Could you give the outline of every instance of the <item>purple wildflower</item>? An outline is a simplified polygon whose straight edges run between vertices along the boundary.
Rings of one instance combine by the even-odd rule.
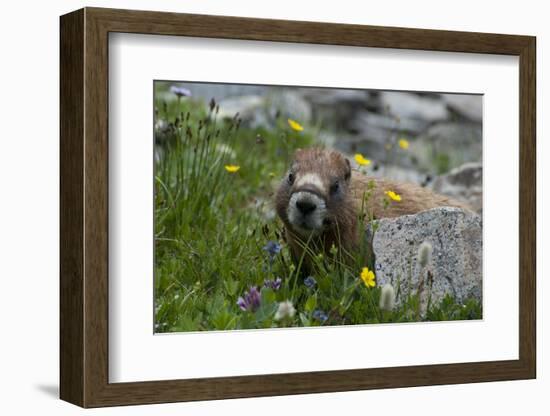
[[[313,276],[309,276],[305,278],[304,281],[305,286],[310,289],[314,287],[317,282]]]
[[[314,319],[319,321],[322,323],[326,322],[328,320],[328,316],[323,311],[318,309],[314,311],[312,316],[313,316]]]
[[[278,242],[274,241],[268,241],[268,242],[263,248],[269,255],[272,260],[281,250],[281,246]]]
[[[239,306],[241,310],[246,311],[253,311],[257,310],[260,305],[261,300],[261,296],[259,291],[256,286],[252,286],[247,293],[245,292],[243,297],[239,297],[237,301],[237,305]]]
[[[273,289],[275,291],[279,290],[281,286],[282,282],[282,279],[279,277],[275,278],[277,279],[271,280],[266,279],[264,282],[264,287]]]
[[[192,96],[191,91],[187,89],[176,85],[173,85],[170,87],[170,91],[175,94],[178,98],[184,97],[188,97]]]

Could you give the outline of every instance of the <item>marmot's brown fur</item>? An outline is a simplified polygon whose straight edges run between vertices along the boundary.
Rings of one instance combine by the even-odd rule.
[[[395,182],[390,180],[368,177],[351,167],[349,160],[337,151],[319,148],[299,149],[287,174],[283,179],[276,193],[276,210],[285,227],[285,238],[296,260],[302,257],[304,241],[311,241],[328,255],[333,244],[351,254],[358,245],[360,228],[358,222],[362,211],[365,215],[363,221],[367,222],[372,218],[377,219],[412,214],[436,207],[447,206],[466,208],[463,204],[415,184]],[[400,201],[391,200],[385,192],[392,191],[401,197]],[[365,191],[371,193],[364,204]]]

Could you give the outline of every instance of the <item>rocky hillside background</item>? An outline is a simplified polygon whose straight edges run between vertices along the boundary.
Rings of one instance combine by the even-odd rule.
[[[482,138],[482,97],[478,95],[230,85],[159,82],[155,84],[155,234],[156,238],[155,255],[155,329],[161,332],[301,326],[478,319],[482,318]],[[468,204],[473,210],[441,207],[395,218],[382,218],[366,223],[365,237],[366,255],[357,258],[358,264],[341,266],[316,255],[310,277],[302,276],[301,264],[294,261],[281,233],[273,205],[273,192],[284,175],[296,149],[320,143],[343,152],[368,175],[382,176],[401,182],[414,182]],[[293,312],[282,321],[278,311],[282,306]],[[388,203],[399,203],[401,196],[388,194]]]
[[[418,183],[467,203],[480,214],[482,209],[482,95],[364,90],[350,90],[323,88],[307,88],[194,83],[179,83],[191,92],[194,99],[203,100],[206,104],[213,97],[220,106],[220,114],[224,117],[231,118],[238,112],[244,126],[253,128],[259,126],[275,126],[278,118],[291,118],[314,128],[319,141],[351,156],[357,152],[372,160],[371,174],[406,181]],[[174,95],[166,88],[164,95],[165,100],[174,100]],[[404,140],[408,145],[406,149],[400,148],[399,143]]]

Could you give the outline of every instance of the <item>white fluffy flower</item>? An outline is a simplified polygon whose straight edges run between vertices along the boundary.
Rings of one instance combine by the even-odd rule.
[[[277,310],[275,314],[274,319],[278,321],[287,318],[292,318],[295,314],[296,311],[291,301],[287,300],[288,301],[280,302]]]
[[[430,262],[433,249],[432,245],[428,241],[424,241],[419,247],[418,252],[418,261],[421,267],[426,267]]]
[[[395,303],[395,292],[393,286],[390,284],[385,284],[381,289],[381,293],[380,297],[379,306],[381,310],[389,311],[393,310]]]

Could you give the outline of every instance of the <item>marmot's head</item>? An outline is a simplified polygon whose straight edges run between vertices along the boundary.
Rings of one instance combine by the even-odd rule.
[[[351,176],[351,168],[349,160],[337,151],[316,148],[298,150],[288,172],[282,181],[277,192],[276,201],[276,209],[279,216],[287,227],[297,234],[306,237],[319,234],[336,226],[342,216],[349,215],[349,187]]]

